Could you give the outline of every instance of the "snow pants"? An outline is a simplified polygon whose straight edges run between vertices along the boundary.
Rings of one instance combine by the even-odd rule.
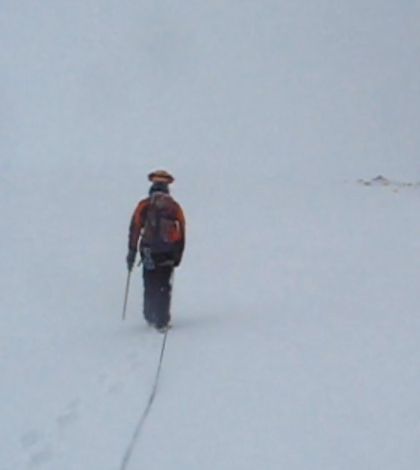
[[[143,308],[144,317],[147,322],[154,325],[158,328],[166,326],[170,320],[170,309],[172,285],[171,282],[172,278],[173,266],[161,266],[157,265],[154,269],[149,269],[143,268],[144,299]]]

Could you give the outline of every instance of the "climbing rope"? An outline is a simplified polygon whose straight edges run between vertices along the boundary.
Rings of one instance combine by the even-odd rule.
[[[131,456],[141,433],[154,401],[156,395],[162,366],[168,332],[168,328],[164,333],[160,355],[155,377],[153,387],[146,406],[139,420],[132,437],[126,450],[119,470],[127,470]]]

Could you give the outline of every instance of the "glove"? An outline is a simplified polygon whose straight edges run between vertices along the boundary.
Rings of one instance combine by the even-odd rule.
[[[128,271],[130,271],[131,272],[135,262],[136,254],[136,250],[129,250],[126,259]]]
[[[181,261],[181,257],[178,257],[174,259],[174,263],[173,265],[174,267],[178,267],[180,265]]]

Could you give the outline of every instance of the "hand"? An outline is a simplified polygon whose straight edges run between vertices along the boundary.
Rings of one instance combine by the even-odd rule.
[[[131,272],[135,262],[136,255],[136,251],[134,250],[130,250],[127,255],[126,259],[127,265],[128,270]]]

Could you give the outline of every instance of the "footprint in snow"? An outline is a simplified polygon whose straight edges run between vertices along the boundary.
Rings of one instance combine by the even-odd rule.
[[[60,437],[52,429],[50,438],[43,432],[36,429],[31,429],[22,435],[20,441],[23,449],[28,453],[27,458],[27,468],[39,467],[51,461],[55,456],[57,450],[60,446]],[[56,430],[63,431],[75,422],[76,422],[79,415],[80,401],[78,398],[69,403],[59,415],[55,418]]]
[[[61,429],[65,429],[76,421],[79,415],[80,401],[79,399],[75,399],[68,404],[64,410],[56,419],[57,426]]]
[[[21,440],[22,447],[28,449],[34,446],[40,442],[43,438],[43,435],[39,431],[35,429],[31,429],[24,434],[22,435]]]
[[[109,373],[105,372],[101,372],[98,376],[97,381],[98,384],[105,389],[106,393],[114,395],[118,394],[121,390],[122,386],[121,382],[114,380]]]
[[[134,372],[141,368],[141,367],[143,363],[137,352],[131,352],[127,357],[126,365],[124,367],[126,372]]]
[[[35,429],[31,429],[21,436],[21,444],[24,449],[28,452],[27,465],[29,468],[41,466],[41,465],[51,461],[54,456],[53,447],[46,439],[45,435],[41,432]]]
[[[30,454],[28,463],[30,467],[35,467],[40,466],[52,460],[54,456],[52,445],[47,443],[41,447]]]
[[[102,388],[105,389],[106,394],[117,395],[122,391],[127,374],[132,374],[142,368],[143,362],[138,352],[133,351],[127,355],[123,364],[115,371],[110,372],[108,371],[103,371],[99,373],[96,379],[96,383]]]

